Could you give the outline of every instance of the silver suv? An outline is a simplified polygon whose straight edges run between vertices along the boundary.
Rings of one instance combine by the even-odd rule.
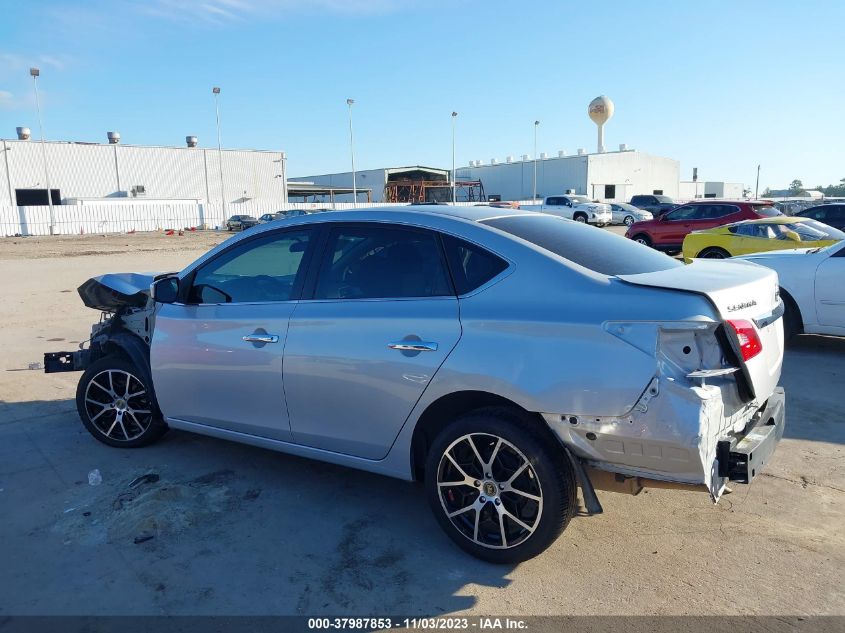
[[[425,483],[432,510],[446,533],[463,549],[487,561],[514,563],[539,554],[557,538],[576,511],[578,486],[588,513],[602,512],[596,488],[636,493],[646,486],[698,489],[717,501],[729,480],[749,483],[771,455],[784,430],[784,399],[778,384],[783,351],[782,309],[775,272],[751,264],[704,260],[688,265],[603,230],[545,214],[481,207],[428,206],[323,213],[265,225],[229,239],[175,275],[113,274],[91,279],[79,288],[84,304],[108,313],[93,329],[88,348],[45,355],[46,371],[84,370],[76,397],[82,422],[96,439],[115,447],[143,447],[176,428]]]

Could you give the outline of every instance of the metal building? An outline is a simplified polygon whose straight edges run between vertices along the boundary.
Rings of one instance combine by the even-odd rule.
[[[44,146],[53,204],[72,204],[78,199],[124,198],[186,200],[201,200],[220,207],[225,196],[226,206],[250,201],[282,209],[286,202],[285,175],[285,153],[280,151],[225,149],[220,152],[215,148],[146,146],[124,145],[116,141],[109,144],[48,141]],[[0,145],[0,205],[23,206],[48,204],[44,158],[40,142],[29,140],[1,140]]]
[[[416,165],[415,166],[395,167],[357,171],[355,175],[355,185],[358,191],[358,202],[362,201],[362,190],[367,189],[371,190],[371,199],[365,201],[398,203],[413,202],[449,202],[452,198],[450,170]],[[353,184],[353,172],[337,173],[290,178],[288,183],[307,182],[325,186],[351,188]],[[482,184],[476,180],[465,179],[456,183],[456,200],[461,201],[485,201]],[[337,201],[352,202],[353,196],[334,196]]]
[[[648,154],[621,146],[619,151],[589,154],[580,149],[577,155],[566,155],[561,151],[556,158],[540,154],[536,162],[526,155],[519,161],[508,156],[502,163],[494,159],[487,164],[474,160],[470,166],[456,169],[457,179],[481,180],[488,199],[498,195],[503,200],[530,200],[533,194],[535,165],[536,169],[536,189],[538,198],[570,191],[606,202],[627,202],[635,194],[661,194],[676,198],[679,193],[680,164],[677,160]]]

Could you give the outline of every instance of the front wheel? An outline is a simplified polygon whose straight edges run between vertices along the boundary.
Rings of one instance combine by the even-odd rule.
[[[425,480],[429,503],[441,527],[454,542],[471,555],[489,562],[513,564],[533,558],[549,547],[566,527],[576,508],[575,478],[563,449],[558,443],[541,435],[527,415],[510,409],[488,408],[465,415],[443,430],[434,441],[427,458]]]
[[[635,221],[633,217],[634,216],[626,215],[623,221],[625,226],[629,227],[633,225]]]
[[[85,428],[98,440],[110,446],[131,448],[145,446],[157,440],[168,430],[155,406],[151,387],[140,371],[129,361],[119,356],[107,356],[96,361],[84,372],[77,387],[76,400],[78,412]]]
[[[582,223],[587,223],[587,216],[581,213],[577,213],[579,214],[575,214],[573,219],[577,222]]]

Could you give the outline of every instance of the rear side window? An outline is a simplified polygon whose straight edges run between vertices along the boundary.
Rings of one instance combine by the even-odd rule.
[[[437,237],[432,233],[385,226],[352,226],[334,229],[330,236],[324,260],[319,271],[315,299],[356,299],[429,297],[453,295]]]
[[[480,247],[451,236],[444,235],[443,239],[448,261],[456,291],[458,295],[466,294],[478,288],[492,279],[508,267],[508,263],[501,258]]]
[[[554,216],[540,214],[499,217],[482,221],[484,224],[514,235],[573,262],[598,273],[611,276],[644,273],[683,267],[682,263],[664,254],[613,233]]]
[[[752,208],[754,213],[760,216],[765,217],[776,217],[782,215],[780,211],[775,207],[771,205],[754,205]]]

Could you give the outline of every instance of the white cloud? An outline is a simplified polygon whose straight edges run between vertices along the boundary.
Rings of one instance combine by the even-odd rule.
[[[331,13],[354,14],[376,14],[393,10],[407,4],[407,0],[141,0],[134,3],[135,8],[138,12],[161,18],[182,22],[191,21],[215,25],[233,21],[239,21],[254,17],[277,17],[282,18],[292,13]]]
[[[28,108],[32,105],[33,101],[32,97],[28,96],[21,97],[7,90],[0,90],[0,110],[11,110],[24,109]]]

